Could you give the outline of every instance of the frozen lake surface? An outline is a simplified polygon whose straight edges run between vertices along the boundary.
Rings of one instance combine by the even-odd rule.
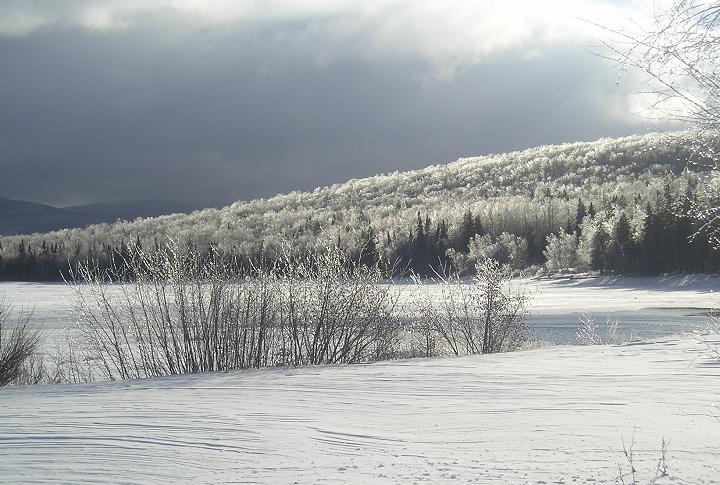
[[[685,276],[651,277],[578,277],[516,280],[516,283],[526,284],[528,292],[532,297],[529,326],[533,336],[547,343],[558,344],[572,344],[576,342],[576,334],[582,314],[592,316],[603,330],[608,319],[618,321],[618,336],[625,341],[632,337],[653,338],[706,328],[709,319],[708,313],[720,304],[720,278],[704,275]],[[5,293],[18,308],[34,309],[33,323],[47,330],[51,337],[73,322],[71,308],[73,297],[72,290],[62,283],[30,283],[4,282],[0,285],[0,294]],[[411,285],[394,285],[406,301],[410,299]]]
[[[628,341],[632,335],[641,338],[654,338],[706,328],[710,318],[709,314],[720,305],[720,278],[704,275],[649,277],[574,277],[531,280],[528,284],[529,291],[535,294],[530,322],[531,331],[543,341],[562,344],[575,343],[575,336],[582,314],[591,316],[603,327],[608,319],[618,321],[618,333],[621,338]]]

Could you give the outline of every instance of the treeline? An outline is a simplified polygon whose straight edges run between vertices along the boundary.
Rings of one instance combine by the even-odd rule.
[[[534,207],[537,215],[521,214],[531,223],[517,224],[515,219],[506,215],[503,223],[469,209],[455,223],[451,214],[433,216],[418,211],[412,221],[400,228],[375,229],[377,225],[368,219],[355,238],[344,238],[339,235],[331,243],[357,265],[382,268],[386,276],[401,276],[413,273],[423,276],[433,276],[450,270],[471,275],[476,264],[490,258],[513,269],[556,272],[569,271],[592,271],[617,274],[657,274],[675,272],[720,272],[720,254],[699,231],[698,223],[690,214],[692,205],[697,203],[701,188],[697,179],[687,176],[668,180],[651,194],[636,194],[631,198],[615,195],[602,202],[571,197],[568,193],[544,194],[541,199],[517,205],[524,210]],[[52,280],[89,260],[100,269],[110,269],[132,280],[133,255],[141,249],[151,253],[164,251],[169,241],[156,238],[146,242],[137,237],[129,243],[93,245],[86,248],[78,241],[70,249],[61,244],[42,241],[37,248],[21,239],[13,252],[4,249],[0,253],[0,277],[9,280]],[[200,254],[203,261],[220,258],[246,274],[261,266],[271,264],[282,269],[278,262],[290,251],[303,251],[290,240],[283,244],[259,244],[254,251],[242,251],[236,246],[214,242],[202,248],[192,241],[184,241],[188,253]],[[311,229],[318,241],[329,239],[321,226],[317,225]],[[551,222],[565,221],[553,228]]]
[[[697,201],[697,186],[689,182],[684,193],[674,193],[669,180],[661,192],[655,192],[653,202],[639,195],[628,201],[624,196],[614,196],[597,210],[592,201],[586,202],[579,198],[575,202],[575,213],[553,233],[544,234],[536,227],[528,227],[525,231],[493,233],[486,230],[481,217],[469,211],[465,213],[459,226],[452,228],[444,218],[434,222],[428,215],[418,214],[414,230],[389,253],[400,265],[424,276],[432,275],[450,268],[466,273],[471,272],[476,262],[486,259],[493,259],[514,269],[523,270],[532,267],[551,272],[568,271],[592,271],[617,274],[657,274],[677,272],[697,272],[712,273],[720,271],[720,253],[708,240],[689,210]],[[393,241],[388,232],[388,242]]]
[[[5,280],[34,281],[44,281],[61,280],[71,269],[88,260],[97,262],[100,268],[120,267],[127,266],[126,259],[131,256],[131,247],[122,242],[118,247],[103,243],[100,248],[94,245],[86,250],[81,242],[76,242],[69,248],[62,242],[48,243],[44,239],[37,247],[22,237],[16,247],[9,248],[5,247],[0,242],[0,279]],[[134,244],[134,248],[141,248],[142,244],[138,238]]]
[[[101,273],[111,271],[117,277],[121,276],[128,281],[135,280],[137,269],[143,263],[137,261],[138,254],[160,254],[166,252],[169,246],[175,246],[176,241],[154,239],[149,247],[145,247],[138,236],[134,241],[127,243],[122,241],[116,246],[104,243],[99,247],[94,244],[87,248],[77,241],[69,250],[64,244],[41,242],[40,247],[36,248],[22,238],[11,256],[2,257],[3,249],[0,243],[0,280],[13,281],[59,281],[72,276],[79,267],[89,265]],[[219,259],[237,268],[239,273],[248,273],[254,268],[269,264],[269,260],[261,254],[252,255],[248,257],[235,251],[229,252],[220,251],[215,244],[201,250],[191,241],[186,241],[183,250],[185,254],[192,254],[202,264],[215,264]]]
[[[552,271],[574,270],[621,274],[641,274],[650,275],[677,272],[692,273],[696,272],[713,273],[720,271],[720,254],[703,232],[696,219],[691,216],[690,208],[697,199],[697,195],[689,186],[685,194],[673,195],[669,183],[661,193],[656,193],[654,202],[638,200],[631,206],[621,199],[594,215],[584,210],[582,201],[578,201],[578,212],[573,226],[548,237],[544,253],[546,269]]]

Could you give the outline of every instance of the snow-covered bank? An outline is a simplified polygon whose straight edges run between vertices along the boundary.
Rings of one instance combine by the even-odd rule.
[[[670,477],[658,483],[720,483],[720,427],[717,390],[720,362],[710,358],[706,345],[693,339],[668,339],[659,343],[589,347],[558,347],[499,355],[402,361],[338,367],[281,368],[223,374],[181,376],[125,382],[1,389],[0,397],[0,480],[10,483],[98,481],[116,483],[321,483],[409,483],[413,482],[538,483],[614,483],[622,457],[622,439],[628,446],[634,433],[635,464],[640,478],[653,476],[662,438],[670,440],[667,455]],[[720,346],[720,336],[704,338],[711,346]]]
[[[617,322],[617,335],[620,340],[655,339],[664,336],[698,331],[706,328],[710,319],[708,314],[720,306],[720,277],[696,274],[653,277],[625,277],[609,276],[589,277],[575,276],[535,279],[527,281],[529,292],[534,295],[532,302],[533,314],[529,322],[532,333],[541,340],[548,343],[574,344],[581,315],[590,316],[603,326],[607,320]]]
[[[684,309],[707,310],[720,306],[720,278],[713,275],[688,275],[657,276],[639,277],[613,276],[584,277],[580,276],[555,277],[527,280],[530,291],[536,292],[533,309],[535,314],[557,314],[572,310],[590,312],[638,311],[645,309]]]

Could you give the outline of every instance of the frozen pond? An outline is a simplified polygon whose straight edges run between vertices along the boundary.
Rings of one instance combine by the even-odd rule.
[[[582,315],[592,316],[603,332],[607,320],[618,320],[618,337],[628,339],[632,336],[647,338],[676,334],[705,328],[709,320],[708,313],[720,303],[716,293],[720,288],[720,278],[703,275],[659,277],[605,277],[583,278],[576,277],[520,280],[514,282],[526,285],[526,290],[532,296],[531,305],[532,313],[529,324],[533,336],[545,342],[555,344],[571,344],[576,342],[576,334]],[[35,283],[1,282],[0,294],[4,293],[16,308],[33,309],[33,324],[46,329],[52,336],[73,323],[72,311],[73,291],[63,283]],[[403,284],[392,285],[403,294],[403,301],[411,298],[412,287]]]

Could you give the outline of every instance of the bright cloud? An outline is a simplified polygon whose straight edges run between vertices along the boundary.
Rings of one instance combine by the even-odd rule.
[[[597,36],[597,29],[580,19],[585,18],[609,25],[617,25],[628,17],[631,7],[594,0],[552,0],[539,2],[532,0],[495,1],[491,0],[381,0],[370,2],[343,0],[254,0],[240,1],[222,0],[210,2],[198,0],[116,0],[60,2],[52,0],[29,2],[19,0],[0,5],[0,36],[21,36],[56,27],[88,29],[94,31],[113,31],[130,29],[146,15],[181,15],[198,28],[224,24],[271,26],[288,22],[304,23],[306,34],[324,39],[332,45],[340,44],[363,55],[376,57],[419,56],[434,63],[456,65],[475,62],[491,53],[507,49],[522,47],[530,49],[549,42],[584,41]]]

